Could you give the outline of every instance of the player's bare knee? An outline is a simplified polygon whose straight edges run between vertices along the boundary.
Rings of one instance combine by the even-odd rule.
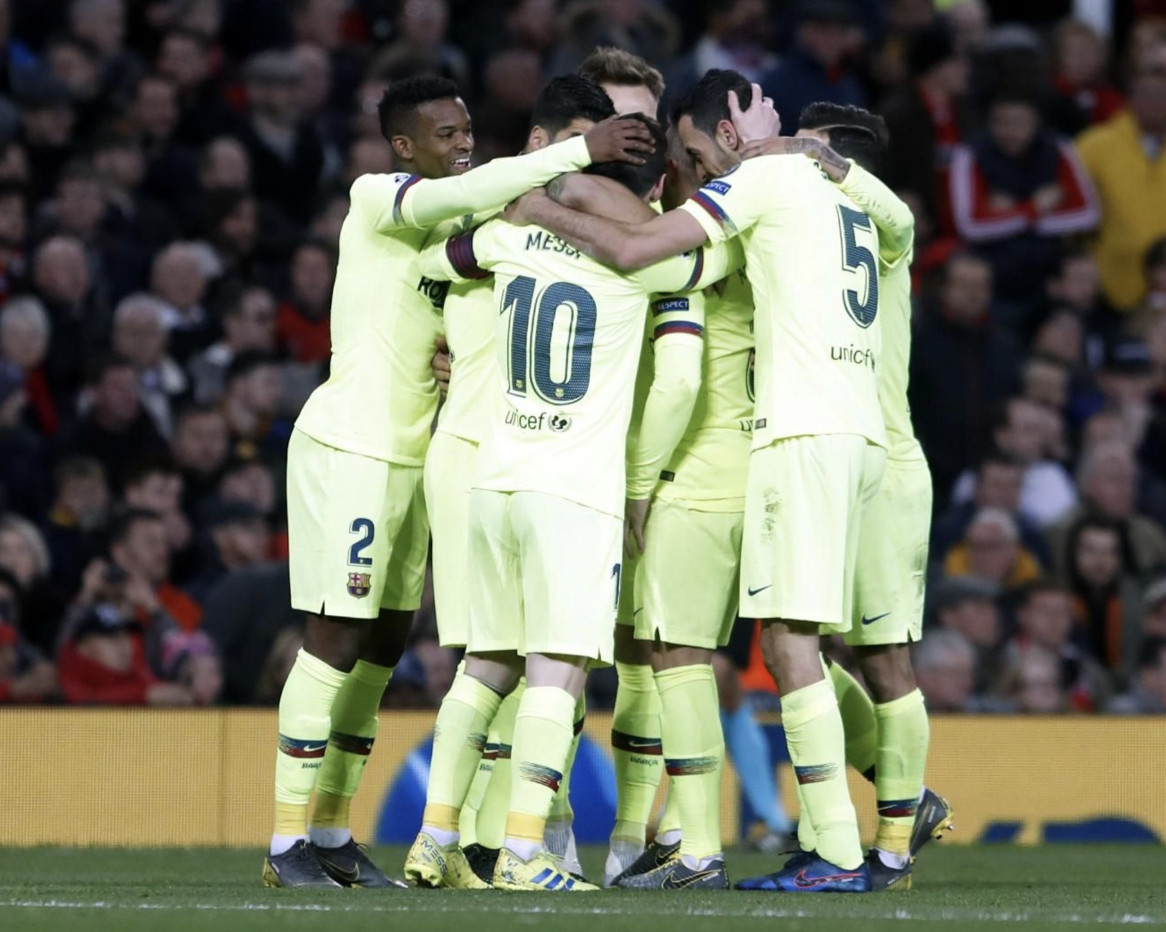
[[[370,622],[356,619],[348,619],[309,614],[305,630],[304,649],[310,655],[323,661],[333,668],[346,673],[351,671],[359,656],[362,633]]]
[[[664,643],[660,643],[652,653],[652,668],[656,672],[688,666],[703,665],[711,665],[713,653],[710,649]]]
[[[715,652],[711,661],[717,685],[720,707],[729,714],[736,712],[740,707],[744,698],[739,673],[729,657]]]
[[[763,658],[767,668],[775,680],[781,695],[809,686],[823,679],[824,674],[819,656],[820,641],[817,626],[804,622],[771,620],[763,622],[760,640]]]
[[[360,649],[360,659],[370,663],[388,667],[395,667],[399,662],[404,652],[412,626],[413,612],[393,610],[382,610],[378,619],[368,625],[364,633]]]
[[[861,672],[875,702],[881,704],[894,701],[912,692],[916,687],[908,644],[856,648],[855,652]]]
[[[523,661],[516,652],[489,652],[478,654],[467,654],[465,658],[465,673],[483,683],[500,694],[507,695],[515,689],[523,671]]]
[[[551,687],[563,689],[576,698],[581,695],[585,686],[589,659],[582,657],[532,653],[527,656],[525,670],[528,687]]]
[[[632,665],[648,665],[652,663],[653,647],[650,642],[642,641],[635,638],[634,627],[627,625],[617,625],[615,629],[614,644],[614,658],[618,663]]]

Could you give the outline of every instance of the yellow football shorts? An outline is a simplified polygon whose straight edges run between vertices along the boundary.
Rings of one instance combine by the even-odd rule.
[[[476,489],[471,492],[469,550],[470,610],[469,647],[470,652],[511,651],[584,657],[610,665],[614,649],[614,630],[622,570],[622,520],[557,496],[535,492],[504,492]]]
[[[752,452],[749,467],[743,537],[739,611],[746,617],[809,622],[822,625],[825,633],[843,633],[850,627],[854,580],[863,511],[880,484],[886,452],[857,434],[805,435],[777,441]]]
[[[855,577],[855,596],[851,628],[845,642],[856,647],[918,642],[922,635],[925,588],[933,492],[930,472],[926,460],[913,461],[888,461],[879,488],[863,515]]]
[[[637,639],[691,647],[713,649],[726,644],[737,614],[743,511],[700,511],[680,502],[657,498],[652,504],[645,532],[645,551],[635,570],[635,631]]]
[[[412,611],[420,606],[426,566],[429,531],[422,485],[422,468],[395,464],[337,449],[319,442],[298,429],[294,430],[288,445],[287,484],[289,555],[292,607],[307,612],[341,618],[374,619],[382,609]]]
[[[424,466],[424,489],[432,535],[432,570],[436,617],[439,640],[443,647],[464,647],[467,643],[469,624],[468,578],[468,524],[470,493],[476,467],[478,444],[438,430],[433,436]]]

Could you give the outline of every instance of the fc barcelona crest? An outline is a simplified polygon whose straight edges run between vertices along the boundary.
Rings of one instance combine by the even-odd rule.
[[[349,594],[356,598],[364,598],[369,594],[371,587],[371,574],[355,572],[348,574],[347,590]]]

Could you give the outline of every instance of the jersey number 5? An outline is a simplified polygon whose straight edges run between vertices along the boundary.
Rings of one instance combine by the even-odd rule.
[[[553,405],[566,405],[580,400],[589,388],[592,350],[597,316],[596,302],[588,291],[575,283],[555,282],[536,294],[536,280],[528,276],[518,276],[507,286],[502,301],[502,312],[510,314],[509,327],[508,378],[510,394],[525,396],[531,388],[539,398]],[[555,341],[556,327],[563,328],[558,332],[566,338]]]
[[[860,327],[868,328],[877,317],[879,296],[877,263],[874,251],[870,247],[859,243],[859,233],[865,233],[868,240],[875,240],[870,219],[866,213],[840,205],[838,209],[842,236],[843,266],[846,271],[859,276],[860,270],[865,270],[865,288],[860,280],[855,288],[848,288],[843,290],[843,301],[848,314]]]

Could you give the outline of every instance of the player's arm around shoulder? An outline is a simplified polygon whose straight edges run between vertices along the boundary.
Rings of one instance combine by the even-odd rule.
[[[869,215],[878,228],[881,258],[889,266],[893,266],[912,250],[914,242],[915,219],[909,205],[875,175],[856,163],[852,163],[852,167],[839,184],[841,190],[865,212]]]
[[[500,221],[488,221],[481,226],[443,239],[434,240],[422,250],[417,259],[418,272],[424,277],[439,281],[461,282],[482,279],[489,276],[496,253],[496,242],[499,231]]]

